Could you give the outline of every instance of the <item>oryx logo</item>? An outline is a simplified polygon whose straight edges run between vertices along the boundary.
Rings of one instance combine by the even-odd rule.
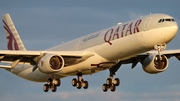
[[[4,20],[3,19],[4,27],[5,31],[6,30],[9,35],[10,36],[7,36],[8,41],[9,39],[7,46],[9,51],[10,50],[19,50],[19,48],[15,38],[12,32]]]

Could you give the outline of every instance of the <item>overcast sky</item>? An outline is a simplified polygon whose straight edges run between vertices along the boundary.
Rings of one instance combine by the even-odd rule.
[[[25,45],[28,50],[43,50],[48,48],[79,37],[109,27],[116,25],[119,22],[124,22],[152,13],[163,13],[168,14],[174,17],[176,21],[180,24],[180,17],[179,8],[180,0],[105,0],[85,0],[22,0],[0,0],[0,16],[6,13],[10,14],[23,41]],[[52,100],[65,101],[105,101],[109,100],[114,101],[180,101],[180,62],[175,58],[171,58],[169,61],[169,68],[164,72],[159,74],[153,75],[148,74],[143,71],[141,66],[139,63],[134,69],[130,69],[131,65],[123,65],[116,74],[118,74],[115,76],[121,79],[121,85],[117,88],[116,92],[110,92],[104,93],[101,89],[102,85],[105,81],[109,75],[108,70],[100,73],[89,76],[84,76],[84,80],[85,79],[89,81],[89,89],[85,90],[84,89],[78,90],[71,86],[71,81],[73,77],[63,78],[61,87],[59,87],[56,93],[49,92],[44,94],[43,87],[43,83],[38,83],[25,80],[14,75],[8,72],[3,69],[0,69],[0,100],[5,101],[33,101],[31,100],[40,101],[48,101]],[[180,37],[179,32],[172,42],[167,45],[167,49],[180,49]],[[0,49],[6,49],[6,41],[2,24],[1,22],[0,31]]]

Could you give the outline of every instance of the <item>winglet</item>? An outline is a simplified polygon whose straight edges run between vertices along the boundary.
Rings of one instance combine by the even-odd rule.
[[[26,50],[26,48],[25,48],[23,43],[17,31],[11,18],[9,14],[4,14],[2,17],[3,24],[4,30],[6,35],[7,45],[8,50]]]

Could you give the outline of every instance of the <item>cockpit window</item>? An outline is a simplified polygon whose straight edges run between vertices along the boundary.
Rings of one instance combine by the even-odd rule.
[[[172,19],[170,20],[174,21],[176,20]]]
[[[172,18],[169,18],[165,19],[161,19],[157,22],[159,23],[166,22],[164,21],[168,22],[172,22],[176,21]]]
[[[165,19],[165,21],[171,21],[171,19]]]
[[[159,23],[164,22],[164,19],[161,19],[157,22]]]

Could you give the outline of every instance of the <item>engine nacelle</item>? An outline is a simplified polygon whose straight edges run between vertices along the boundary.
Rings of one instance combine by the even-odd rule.
[[[165,55],[161,55],[161,60],[159,56],[160,55],[151,55],[147,57],[143,60],[142,65],[143,69],[146,73],[155,74],[162,72],[166,70],[168,66],[168,60],[166,56]]]
[[[61,56],[50,54],[48,54],[43,57],[41,59],[38,64],[38,69],[42,72],[48,74],[59,72],[64,66],[64,60]]]

